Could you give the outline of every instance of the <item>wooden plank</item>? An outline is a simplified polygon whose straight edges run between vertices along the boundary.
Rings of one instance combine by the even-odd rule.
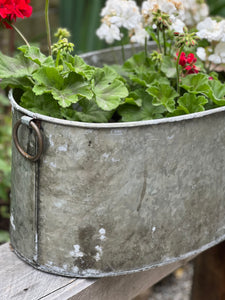
[[[108,278],[96,279],[81,279],[69,278],[48,274],[37,270],[20,260],[10,249],[9,244],[6,244],[0,247],[0,300],[7,300],[13,299],[20,300],[37,300],[41,299],[48,300],[64,300],[68,299],[73,300],[109,300],[113,299],[120,300],[126,300],[131,299],[154,284],[167,275],[186,262],[187,261],[181,261],[162,267],[142,272],[135,273],[127,275]]]
[[[180,261],[167,266],[151,270],[127,275],[108,278],[104,278],[97,281],[92,285],[85,289],[84,289],[79,293],[71,297],[67,298],[63,298],[65,292],[66,295],[67,290],[71,288],[70,286],[66,287],[63,293],[58,292],[50,295],[44,298],[46,300],[59,300],[63,299],[76,300],[114,300],[112,299],[121,300],[130,300],[132,299],[169,274],[179,267],[185,263]]]
[[[37,270],[25,263],[16,256],[9,248],[9,244],[6,244],[0,247],[0,299],[3,300],[15,299],[18,300],[31,300],[41,299],[46,296],[59,289],[61,289],[71,284],[76,287],[78,291],[89,286],[93,281],[70,278],[48,274]]]
[[[197,257],[195,261],[194,268],[194,273],[193,282],[192,293],[191,300],[198,300],[202,299],[207,300],[225,300],[225,242],[223,242],[218,245],[204,252]]]

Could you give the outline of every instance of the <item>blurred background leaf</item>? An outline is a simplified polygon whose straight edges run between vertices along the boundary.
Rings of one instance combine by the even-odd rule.
[[[213,15],[219,15],[225,17],[225,0],[208,0],[207,2],[210,8],[210,13]]]
[[[69,0],[65,1],[61,0],[59,12],[60,12],[60,20],[61,26],[69,29],[72,36],[71,40],[75,43],[76,52],[83,52],[100,49],[106,46],[104,43],[97,38],[95,33],[100,24],[100,13],[101,9],[105,2],[105,0]]]

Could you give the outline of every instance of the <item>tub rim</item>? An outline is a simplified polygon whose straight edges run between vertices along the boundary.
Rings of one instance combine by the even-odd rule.
[[[8,95],[8,97],[12,107],[12,111],[16,110],[32,118],[32,119],[36,119],[50,123],[58,124],[60,125],[76,127],[94,129],[102,129],[129,128],[143,126],[173,123],[178,122],[202,118],[211,115],[225,111],[225,106],[223,106],[203,111],[194,113],[187,114],[166,118],[139,121],[125,122],[100,123],[92,123],[66,120],[52,117],[45,115],[33,112],[20,106],[15,100],[13,96],[13,91],[11,88]]]

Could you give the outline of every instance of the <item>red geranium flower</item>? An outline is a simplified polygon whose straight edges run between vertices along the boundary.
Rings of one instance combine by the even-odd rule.
[[[197,60],[197,58],[193,55],[195,54],[191,53],[189,54],[188,55],[187,60],[188,64],[194,64]]]
[[[29,4],[31,0],[0,0],[0,22],[4,27],[11,28],[13,28],[9,25],[18,18],[30,17],[32,13],[32,8]]]
[[[196,74],[200,72],[194,64],[197,60],[197,59],[193,53],[188,54],[188,56],[186,56],[185,52],[181,52],[180,58],[179,61],[179,65],[183,66],[182,67],[182,70],[183,76],[191,74]],[[177,52],[177,58],[179,54]]]
[[[180,65],[184,67],[185,66],[187,62],[187,58],[185,52],[182,52],[180,56],[179,62],[179,66]],[[177,58],[179,54],[177,52],[176,56],[177,54]]]
[[[195,74],[199,73],[199,71],[195,65],[189,65],[185,67],[185,70],[188,72],[185,74]]]

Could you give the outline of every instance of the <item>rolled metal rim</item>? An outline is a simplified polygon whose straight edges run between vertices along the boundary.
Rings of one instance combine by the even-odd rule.
[[[43,142],[42,135],[38,127],[35,123],[35,122],[31,120],[29,123],[30,127],[33,129],[37,136],[37,138],[38,146],[36,155],[33,155],[33,156],[25,152],[21,146],[19,142],[18,135],[18,131],[19,127],[23,124],[21,120],[18,120],[14,126],[13,129],[13,138],[15,146],[22,156],[29,160],[34,162],[38,160],[40,158],[43,151]]]
[[[135,127],[152,125],[165,124],[184,121],[188,120],[192,120],[198,118],[206,117],[206,116],[218,113],[225,111],[225,106],[204,111],[200,112],[194,113],[173,117],[158,119],[142,121],[128,122],[106,123],[90,123],[74,121],[70,121],[47,116],[45,115],[32,112],[24,108],[17,104],[13,96],[13,92],[11,89],[8,96],[12,106],[12,110],[16,109],[17,110],[26,115],[31,117],[33,119],[37,119],[45,121],[51,123],[83,128],[94,129],[102,129],[106,128],[111,129],[115,129]]]

